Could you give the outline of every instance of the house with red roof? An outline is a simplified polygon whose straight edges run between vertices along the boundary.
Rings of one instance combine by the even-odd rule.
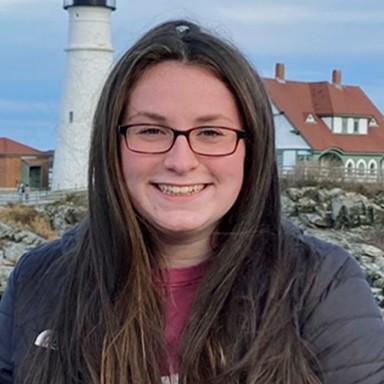
[[[334,70],[332,74],[332,81],[312,82],[290,81],[285,78],[285,64],[277,63],[275,73],[275,79],[264,78],[264,82],[272,102],[276,128],[276,142],[279,167],[292,167],[303,161],[311,159],[322,165],[327,165],[343,167],[348,171],[354,170],[371,172],[371,174],[384,173],[384,119],[382,114],[360,87],[341,84],[341,70]]]
[[[0,137],[0,188],[16,188],[20,184],[28,185],[32,188],[36,188],[41,189],[48,188],[48,177],[52,153],[43,152],[5,137]]]

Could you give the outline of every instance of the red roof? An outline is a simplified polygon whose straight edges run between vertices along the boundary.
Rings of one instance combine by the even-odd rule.
[[[38,156],[44,155],[44,153],[38,150],[15,141],[7,138],[1,137],[0,138],[0,155],[26,155],[24,156],[33,155],[35,156],[40,155]]]
[[[356,86],[346,86],[325,82],[312,82],[284,81],[273,79],[263,79],[273,103],[279,111],[284,113],[286,117],[314,150],[322,151],[332,148],[338,148],[347,153],[384,153],[384,119],[380,112],[361,89]],[[350,116],[374,118],[378,127],[368,127],[368,133],[364,135],[345,134],[333,133],[320,118],[328,116]],[[317,120],[313,123],[304,122],[310,113]]]

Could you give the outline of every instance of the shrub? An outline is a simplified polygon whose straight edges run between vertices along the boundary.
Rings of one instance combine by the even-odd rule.
[[[64,198],[59,202],[62,203],[71,203],[77,206],[82,206],[87,207],[88,203],[87,198],[87,194],[84,192],[73,192],[75,193],[70,193],[66,194]]]
[[[383,180],[366,178],[358,174],[350,175],[346,174],[344,169],[337,167],[320,167],[318,164],[310,162],[303,163],[299,163],[297,166],[280,170],[280,187],[282,192],[289,188],[294,187],[298,188],[305,187],[315,187],[329,189],[336,188],[340,188],[347,192],[353,192],[362,194],[369,198],[375,197],[383,192],[384,186]]]
[[[0,220],[9,225],[22,229],[27,229],[36,234],[46,239],[53,239],[57,237],[50,224],[49,218],[42,213],[37,211],[34,207],[19,204],[10,204],[4,208],[0,212]]]

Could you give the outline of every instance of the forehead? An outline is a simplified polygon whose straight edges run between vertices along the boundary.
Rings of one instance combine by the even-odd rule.
[[[198,115],[220,114],[234,121],[239,120],[239,113],[234,96],[225,83],[212,71],[199,65],[187,64],[175,61],[167,61],[153,66],[146,70],[142,75],[135,83],[131,90],[129,99],[126,108],[127,113],[126,117],[131,117],[144,111],[161,114],[165,114],[169,118],[183,116],[187,119],[194,118]]]

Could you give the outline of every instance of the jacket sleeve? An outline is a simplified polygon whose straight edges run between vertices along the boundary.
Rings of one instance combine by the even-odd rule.
[[[13,352],[12,340],[14,328],[14,307],[15,285],[15,276],[16,272],[14,271],[10,276],[6,290],[0,301],[0,384],[13,384],[13,367],[14,365],[12,360]]]
[[[311,238],[310,242],[320,257],[320,266],[316,281],[308,298],[305,320],[302,330],[304,337],[310,344],[322,371],[324,384],[384,384],[384,323],[382,315],[371,292],[368,284],[358,264],[347,252],[336,246]]]

